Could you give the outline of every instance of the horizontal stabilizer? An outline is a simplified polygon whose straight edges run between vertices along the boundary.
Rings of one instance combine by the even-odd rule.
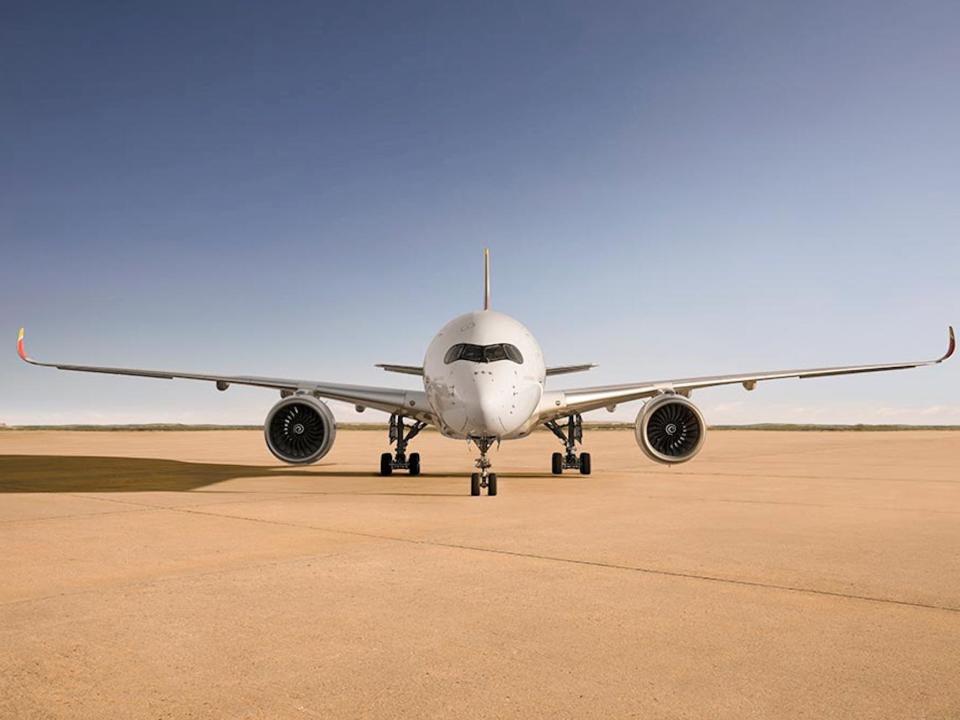
[[[422,366],[414,366],[390,364],[376,364],[375,366],[383,369],[388,372],[392,372],[419,376],[423,376],[424,371]]]
[[[597,366],[594,364],[581,364],[579,365],[575,365],[551,367],[546,368],[546,375],[549,376],[573,373],[586,371]]]

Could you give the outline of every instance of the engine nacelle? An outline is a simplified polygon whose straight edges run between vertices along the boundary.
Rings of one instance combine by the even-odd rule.
[[[307,464],[315,462],[328,453],[334,442],[336,431],[335,419],[327,405],[312,396],[297,394],[283,399],[273,407],[266,418],[264,429],[266,444],[273,455],[284,462],[292,464]]]
[[[680,395],[670,394],[662,394],[646,402],[638,414],[635,431],[637,443],[648,457],[657,462],[667,464],[681,463],[691,459],[700,451],[706,436],[706,425],[698,408],[688,399]]]

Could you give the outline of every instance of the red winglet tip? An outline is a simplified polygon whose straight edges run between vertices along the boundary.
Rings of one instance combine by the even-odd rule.
[[[26,354],[24,344],[24,328],[20,328],[18,335],[17,348],[18,354],[22,360],[29,362],[29,358]]]

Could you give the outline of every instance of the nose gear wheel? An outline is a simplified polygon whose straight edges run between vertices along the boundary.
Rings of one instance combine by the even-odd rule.
[[[492,437],[476,437],[470,439],[476,444],[481,453],[475,464],[479,471],[471,474],[471,496],[477,496],[481,495],[481,490],[485,488],[488,496],[497,496],[497,474],[489,472],[491,463],[487,456],[489,449],[497,439]]]

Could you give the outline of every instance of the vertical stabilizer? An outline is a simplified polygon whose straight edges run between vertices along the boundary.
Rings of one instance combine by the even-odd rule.
[[[490,310],[490,264],[489,249],[485,247],[484,252],[484,295],[483,310]]]

